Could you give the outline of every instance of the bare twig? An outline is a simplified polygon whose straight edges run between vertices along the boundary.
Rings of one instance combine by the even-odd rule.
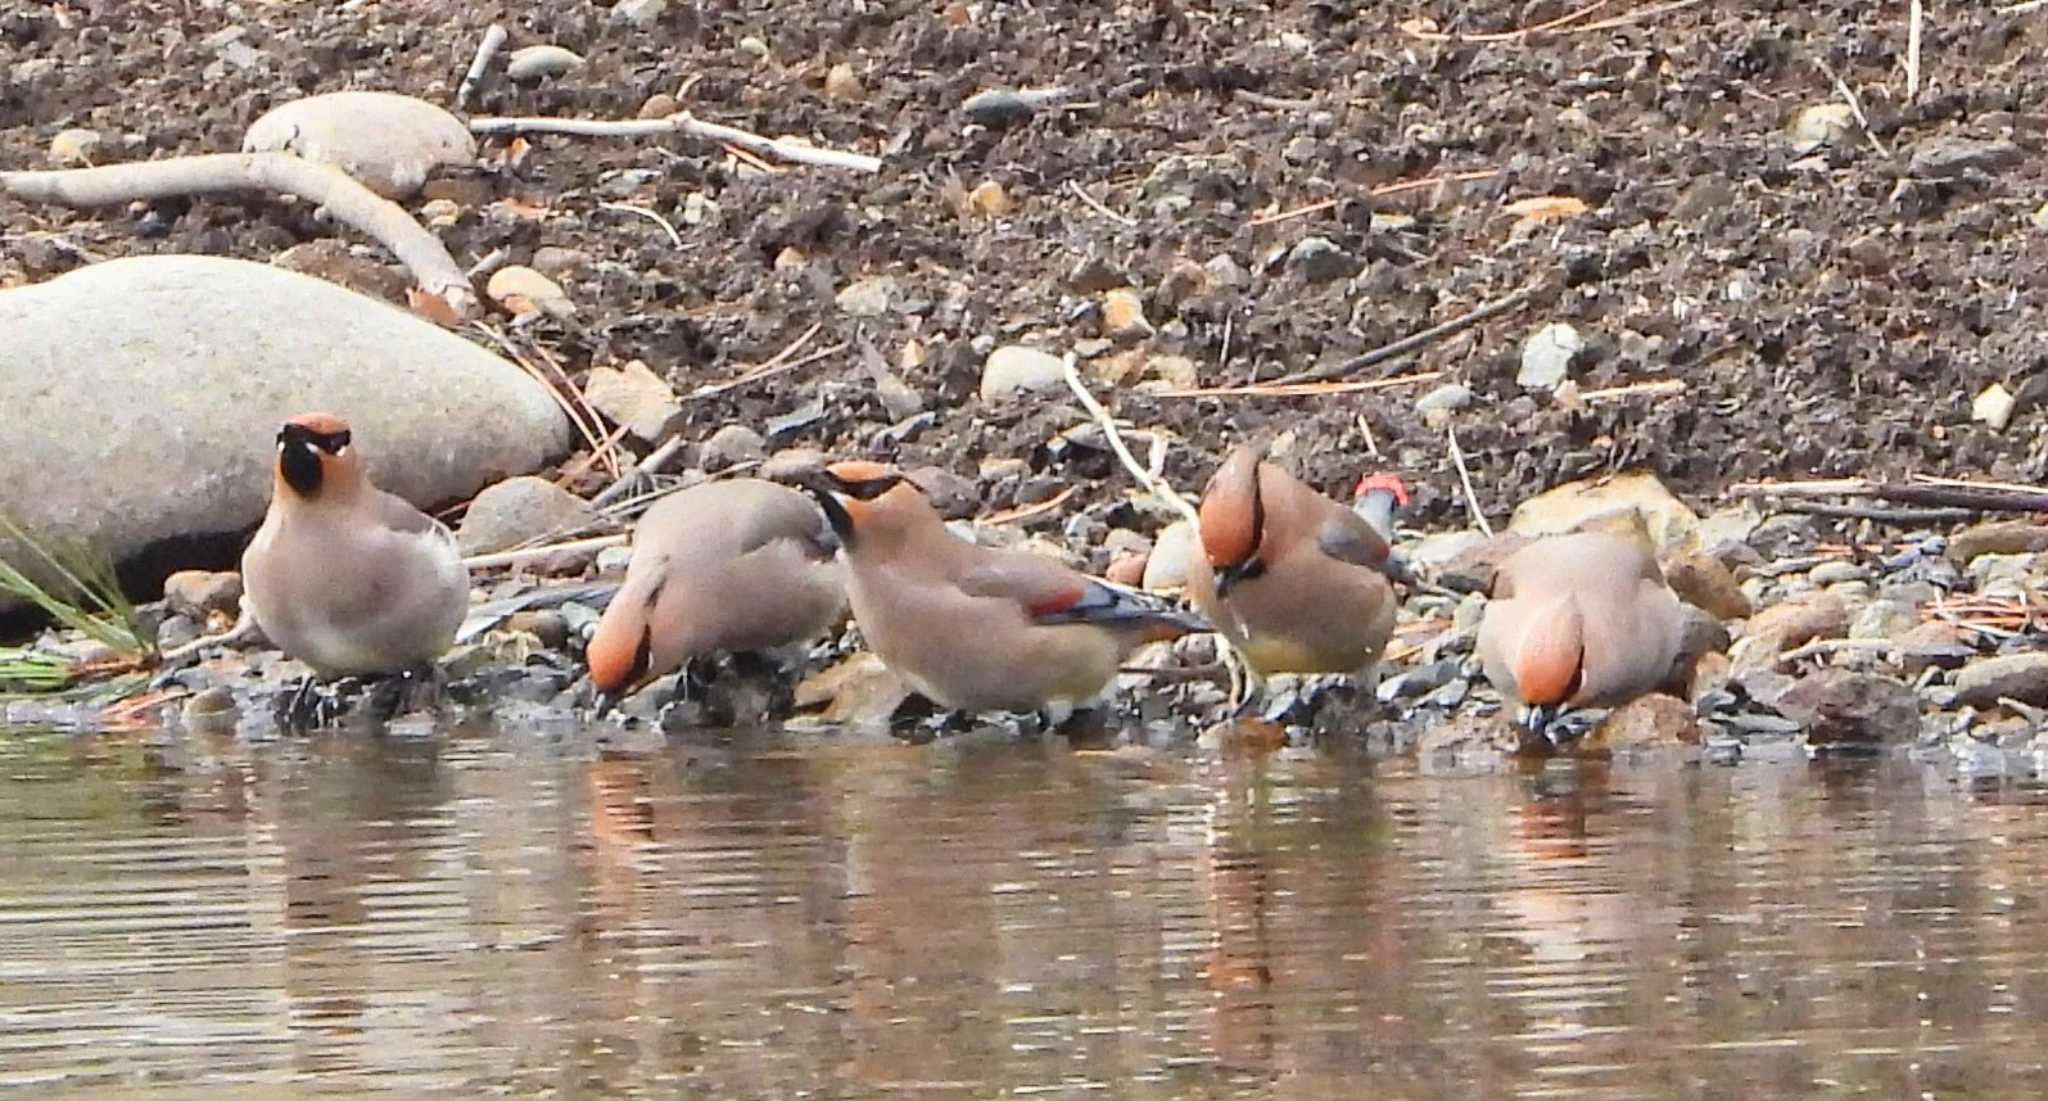
[[[1621,386],[1581,392],[1578,396],[1580,401],[1589,402],[1607,401],[1636,396],[1667,396],[1681,394],[1687,391],[1687,384],[1681,379],[1663,379],[1645,381]]]
[[[219,634],[205,635],[161,653],[158,662],[160,666],[172,666],[194,654],[210,648],[227,646],[246,640],[255,634],[256,622],[245,606],[239,612],[237,619],[230,629]]]
[[[510,252],[504,248],[497,248],[480,258],[468,268],[465,274],[472,282],[492,273],[509,262]]]
[[[1088,390],[1079,373],[1075,355],[1068,353],[1064,362],[1064,375],[1069,388],[1100,427],[1112,450],[1126,469],[1146,491],[1171,505],[1190,523],[1199,527],[1199,519],[1195,508],[1167,482],[1154,476],[1147,468],[1138,462],[1125,443],[1110,413]]]
[[[1917,100],[1921,82],[1923,7],[1922,0],[1910,0],[1908,18],[1907,82],[1908,86],[1906,100],[1909,105]]]
[[[1472,182],[1500,175],[1498,168],[1451,173],[1412,180],[1397,181],[1372,188],[1368,193],[1375,197],[1383,197],[1404,192],[1455,183]],[[1339,206],[1344,200],[1340,197],[1312,203],[1301,207],[1251,218],[1246,224],[1253,227],[1265,226],[1322,212]]]
[[[1231,94],[1234,98],[1253,105],[1275,110],[1311,110],[1317,105],[1314,100],[1289,99],[1267,95],[1243,89],[1234,89]]]
[[[996,526],[1020,522],[1055,510],[1069,499],[1079,489],[1079,485],[1069,485],[1056,494],[1044,500],[999,511],[977,519],[975,523],[981,526]]]
[[[1875,134],[1857,96],[1823,59],[1816,56],[1813,61],[1820,70],[1831,82],[1835,90],[1846,102],[1871,146],[1880,156],[1889,158],[1891,154],[1884,144]]]
[[[1774,501],[1771,506],[1775,511],[1836,519],[1868,520],[1874,522],[1906,525],[1963,522],[1980,515],[1979,511],[1963,508],[1889,508],[1874,506],[1840,505],[1799,501]]]
[[[1862,496],[1892,503],[1979,511],[2048,512],[2048,489],[2007,484],[1981,484],[1948,480],[1902,484],[1873,482],[1861,479],[1839,479],[1820,481],[1739,484],[1727,490],[1733,496],[1808,499],[1836,496]]]
[[[1541,283],[1531,283],[1508,295],[1485,304],[1465,314],[1360,355],[1282,377],[1277,383],[1297,383],[1321,380],[1348,374],[1410,353],[1490,319],[1520,307],[1531,299],[1539,288]]]
[[[1087,205],[1101,215],[1127,227],[1136,226],[1135,220],[1112,210],[1096,199],[1083,187],[1077,181],[1069,180],[1068,185],[1071,191]]]
[[[720,395],[735,389],[781,375],[829,357],[845,350],[849,345],[843,341],[801,358],[784,363],[767,365],[725,382],[703,386],[679,398],[685,402],[701,400]]]
[[[2048,0],[2022,0],[2022,2],[1995,9],[1995,13],[2003,15],[2025,14],[2048,6]]]
[[[1368,420],[1365,414],[1361,412],[1357,416],[1356,420],[1363,437],[1368,456],[1376,460],[1381,456]]]
[[[1477,43],[1514,41],[1540,33],[1559,29],[1593,14],[1608,5],[1613,0],[1595,0],[1591,4],[1562,16],[1531,26],[1508,31],[1470,34],[1433,32],[1403,28],[1404,33],[1424,41]]]
[[[463,559],[463,565],[468,569],[477,570],[519,565],[543,559],[555,554],[595,550],[627,544],[629,537],[623,533],[614,534],[550,545],[478,555]]]
[[[638,137],[677,133],[710,141],[727,143],[757,154],[789,162],[872,173],[880,172],[883,162],[881,158],[768,137],[695,117],[687,111],[661,118],[639,120],[590,120],[537,117],[491,117],[470,119],[469,128],[477,134],[527,134],[542,133],[592,137]]]
[[[631,487],[639,483],[642,479],[656,474],[685,444],[685,438],[678,434],[672,436],[589,501],[593,508],[602,508],[622,495]]]
[[[634,214],[655,221],[666,233],[675,248],[683,247],[683,241],[678,232],[670,222],[657,212],[646,207],[622,203],[599,203],[598,209],[614,211]]]
[[[1847,651],[1851,652],[1886,651],[1898,649],[1901,645],[1898,641],[1886,639],[1858,639],[1837,638],[1815,640],[1778,655],[1776,662],[1781,665],[1794,663],[1812,657]]]
[[[1442,371],[1430,371],[1381,379],[1350,382],[1253,383],[1239,386],[1198,388],[1160,391],[1153,396],[1162,398],[1184,398],[1242,396],[1283,397],[1318,396],[1375,391],[1436,380],[1442,376]]]
[[[1447,437],[1449,452],[1459,475],[1464,496],[1470,513],[1476,525],[1486,537],[1492,538],[1493,531],[1477,499],[1466,463],[1455,433],[1455,425],[1447,425]]]
[[[471,96],[483,77],[494,55],[507,39],[508,33],[504,27],[494,23],[489,27],[458,88],[455,103],[457,111],[466,109]]]
[[[0,190],[19,198],[75,208],[95,207],[173,197],[252,191],[294,195],[313,201],[330,217],[380,242],[406,266],[422,289],[443,299],[459,316],[473,315],[478,305],[476,293],[461,268],[438,239],[398,205],[379,196],[341,170],[284,152],[198,155],[60,171],[0,172]]]

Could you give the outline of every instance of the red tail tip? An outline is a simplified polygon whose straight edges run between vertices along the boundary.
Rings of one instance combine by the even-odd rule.
[[[1396,475],[1384,471],[1364,475],[1358,483],[1354,491],[1354,498],[1363,496],[1372,490],[1383,490],[1392,494],[1398,507],[1405,507],[1409,500],[1409,494],[1404,482]]]

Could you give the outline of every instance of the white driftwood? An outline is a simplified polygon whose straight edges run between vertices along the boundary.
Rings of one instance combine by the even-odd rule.
[[[488,29],[459,86],[456,98],[457,110],[466,109],[469,100],[483,77],[494,55],[508,38],[508,33],[502,25],[493,23]]]
[[[638,137],[677,133],[741,147],[757,154],[789,162],[872,173],[881,171],[882,158],[776,139],[697,118],[685,111],[662,118],[627,120],[590,120],[540,117],[487,117],[470,119],[470,129],[476,134],[558,134],[591,137]]]
[[[257,191],[280,195],[294,195],[314,201],[332,218],[381,243],[407,267],[421,288],[444,299],[460,316],[473,315],[479,303],[470,281],[440,241],[397,204],[382,198],[344,172],[287,152],[200,155],[69,170],[0,172],[0,191],[25,199],[75,208],[99,207],[136,201],[219,193]]]

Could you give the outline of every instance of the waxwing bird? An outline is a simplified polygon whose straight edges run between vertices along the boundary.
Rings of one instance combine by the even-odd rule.
[[[775,649],[813,639],[844,621],[847,603],[839,565],[833,557],[837,542],[818,506],[802,492],[759,479],[732,479],[698,484],[660,500],[639,520],[623,585],[603,615],[586,651],[593,683],[603,695],[617,697],[680,668],[699,654]]]
[[[953,535],[921,491],[895,471],[874,462],[852,461],[835,464],[805,485],[821,503],[840,541],[852,612],[869,647],[909,685],[941,706],[962,711],[1041,711],[1056,724],[1103,693],[1126,656],[1140,645],[1207,629],[1207,625],[1142,593],[1109,584],[1035,553],[982,547]]]
[[[1544,731],[1562,707],[1611,707],[1655,689],[1670,676],[1684,637],[1685,616],[1678,599],[1666,583],[1650,550],[1638,540],[1603,532],[1587,532],[1540,539],[1510,556],[1497,569],[1476,644],[1488,680],[1506,697],[1522,706],[1521,722],[1532,732]]]
[[[370,484],[347,423],[329,413],[307,413],[288,419],[277,434],[273,494],[266,517],[241,559],[247,605],[261,631],[288,655],[308,664],[320,678],[418,671],[448,650],[469,606],[470,584],[454,537],[446,527],[402,499]]]
[[[1198,509],[1199,539],[1189,547],[1187,574],[1190,599],[1261,678],[1276,674],[1367,674],[1373,669],[1392,634],[1398,603],[1390,578],[1394,568],[1387,538],[1395,506],[1406,502],[1406,488],[1391,474],[1366,475],[1357,486],[1355,508],[1345,508],[1264,458],[1262,448],[1244,444],[1229,454],[1206,486]]]

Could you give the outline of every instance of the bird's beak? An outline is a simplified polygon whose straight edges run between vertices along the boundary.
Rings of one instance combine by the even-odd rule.
[[[1517,724],[1530,734],[1544,734],[1560,712],[1561,708],[1557,705],[1526,705],[1517,716]]]
[[[1240,582],[1255,576],[1257,572],[1253,565],[1256,559],[1247,559],[1246,561],[1227,565],[1218,568],[1214,571],[1216,596],[1220,599]]]

